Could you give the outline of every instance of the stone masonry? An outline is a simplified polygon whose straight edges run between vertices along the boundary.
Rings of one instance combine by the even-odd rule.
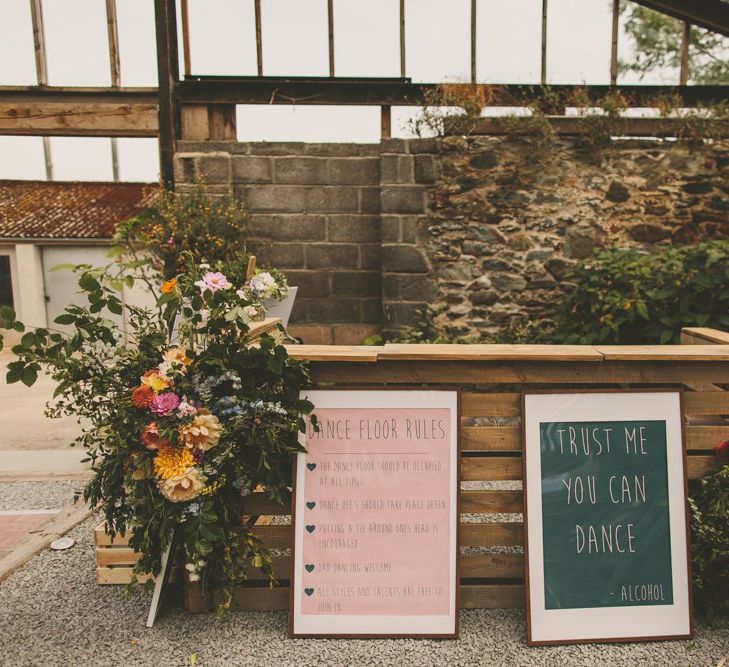
[[[183,188],[201,178],[210,194],[233,194],[244,200],[248,211],[250,242],[261,262],[285,270],[291,284],[300,286],[290,331],[310,343],[355,344],[380,327],[390,332],[412,322],[418,310],[429,305],[443,310],[436,320],[444,332],[493,335],[529,321],[547,321],[568,286],[564,276],[571,265],[600,247],[687,243],[714,238],[729,238],[729,142],[695,145],[666,142],[622,142],[597,155],[588,155],[570,140],[562,139],[546,156],[525,138],[478,137],[410,140],[387,139],[379,145],[209,142],[179,142],[176,158],[176,181]]]

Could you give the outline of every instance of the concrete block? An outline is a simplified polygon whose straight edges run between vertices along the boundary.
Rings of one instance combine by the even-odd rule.
[[[340,296],[379,297],[381,292],[381,273],[374,271],[371,272],[361,271],[355,272],[331,272],[332,286],[333,295]]]
[[[429,270],[429,265],[425,256],[419,248],[415,246],[399,245],[384,245],[381,250],[382,264],[383,271],[387,273],[427,273]]]
[[[330,215],[328,218],[328,240],[332,242],[378,242],[380,237],[380,222],[378,216],[360,215]]]
[[[310,244],[306,246],[306,266],[309,269],[326,268],[357,268],[359,259],[358,246],[353,244]]]
[[[321,215],[293,214],[248,214],[248,226],[250,237],[257,238],[270,239],[281,241],[301,240],[306,241],[324,241],[326,237],[326,218]]]
[[[380,178],[380,159],[377,157],[355,157],[353,158],[330,158],[328,161],[328,176],[327,183],[334,185],[375,185],[379,184]]]
[[[381,190],[381,209],[383,213],[423,213],[425,210],[425,195],[424,188],[420,186],[412,186],[402,185],[400,186],[384,186]]]
[[[328,184],[328,161],[326,158],[308,157],[278,157],[274,159],[274,181],[279,184],[314,185],[323,185]]]
[[[234,156],[232,159],[232,177],[234,182],[239,183],[271,183],[273,178],[272,173],[272,163],[271,159],[267,157],[251,156]]]

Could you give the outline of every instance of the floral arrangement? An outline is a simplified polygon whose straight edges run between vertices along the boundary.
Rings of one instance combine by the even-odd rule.
[[[162,555],[172,540],[182,551],[189,579],[224,589],[222,608],[229,604],[231,586],[245,578],[248,567],[261,568],[274,583],[270,551],[250,530],[256,518],[246,514],[246,497],[256,490],[281,503],[289,501],[293,454],[302,450],[297,436],[313,406],[299,395],[309,379],[305,364],[290,359],[284,346],[266,334],[251,344],[250,322],[264,316],[262,300],[285,293],[286,284],[280,273],[261,271],[246,281],[243,256],[226,263],[197,264],[189,256],[183,272],[163,283],[153,311],[122,304],[116,289],[120,274],[79,266],[79,286],[88,298],[88,306],[70,305],[55,322],[74,327],[69,335],[47,329],[28,330],[14,349],[19,359],[9,364],[8,381],[32,385],[41,369],[47,370],[58,384],[48,415],[74,414],[88,424],[76,442],[88,450],[94,476],[84,490],[84,497],[103,512],[110,532],[128,532],[130,545],[142,554],[134,572],[158,574]],[[132,342],[128,345],[105,312],[121,314],[125,308]],[[10,308],[0,310],[0,326],[25,331]]]

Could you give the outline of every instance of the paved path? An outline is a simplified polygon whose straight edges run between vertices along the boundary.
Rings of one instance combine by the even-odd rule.
[[[80,460],[85,456],[81,448],[72,448],[68,446],[80,432],[80,427],[73,417],[50,419],[45,416],[45,405],[51,399],[55,385],[49,377],[41,375],[36,384],[29,388],[21,383],[5,384],[7,365],[15,356],[5,349],[0,355],[0,450],[0,481],[23,480],[27,481],[57,479],[83,479],[88,477],[88,464],[81,464]]]

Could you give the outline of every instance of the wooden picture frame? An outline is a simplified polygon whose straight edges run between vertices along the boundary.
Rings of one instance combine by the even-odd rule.
[[[317,388],[302,391],[302,396],[309,397],[319,410],[343,408],[351,410],[421,410],[431,408],[449,410],[449,448],[446,455],[450,464],[447,473],[449,505],[447,518],[448,538],[447,614],[400,614],[352,613],[348,614],[302,613],[305,574],[303,569],[304,537],[304,513],[309,510],[306,505],[306,472],[314,472],[305,466],[307,454],[300,454],[295,457],[292,494],[292,520],[294,527],[294,538],[292,548],[289,611],[289,636],[293,638],[457,638],[460,606],[459,575],[460,548],[459,535],[460,505],[460,392],[453,388],[361,387]],[[415,612],[424,604],[416,599],[413,604]],[[306,447],[306,435],[300,434],[300,441]],[[355,586],[357,578],[362,575],[351,575]]]
[[[525,566],[528,642],[530,646],[579,643],[653,641],[691,638],[693,633],[688,501],[683,396],[680,388],[655,389],[583,389],[560,391],[524,391],[521,396],[522,420]],[[568,423],[662,423],[665,442],[665,512],[668,529],[662,544],[668,544],[671,602],[664,604],[662,600],[634,599],[628,585],[629,598],[622,604],[625,586],[621,586],[621,603],[602,606],[591,604],[587,607],[569,606],[575,602],[564,601],[564,605],[547,608],[547,597],[556,600],[559,589],[548,582],[544,564],[547,550],[544,546],[545,520],[542,512],[545,494],[554,501],[554,474],[545,485],[542,464],[545,440],[549,451],[547,460],[556,458],[556,439],[543,436],[552,425]],[[564,559],[560,564],[576,582],[580,581],[578,571],[569,567],[576,562]],[[643,494],[636,492],[637,500],[646,503],[647,493],[662,493],[658,484],[648,492],[643,476]],[[606,561],[618,570],[612,552],[612,542],[603,535],[603,547],[611,549]],[[652,563],[655,557],[644,550],[635,563]],[[573,480],[565,480],[563,469],[561,494],[569,493]],[[610,503],[616,504],[612,484],[613,474],[607,478]],[[577,583],[575,587],[584,598],[597,594],[582,587]],[[575,524],[575,550],[579,555],[580,538]],[[593,490],[597,505],[599,494],[593,474]],[[625,443],[627,457],[629,435],[626,426]],[[549,530],[550,540],[562,531]],[[603,492],[606,479],[597,478]],[[586,456],[597,457],[597,450]],[[657,447],[658,457],[664,456]]]

